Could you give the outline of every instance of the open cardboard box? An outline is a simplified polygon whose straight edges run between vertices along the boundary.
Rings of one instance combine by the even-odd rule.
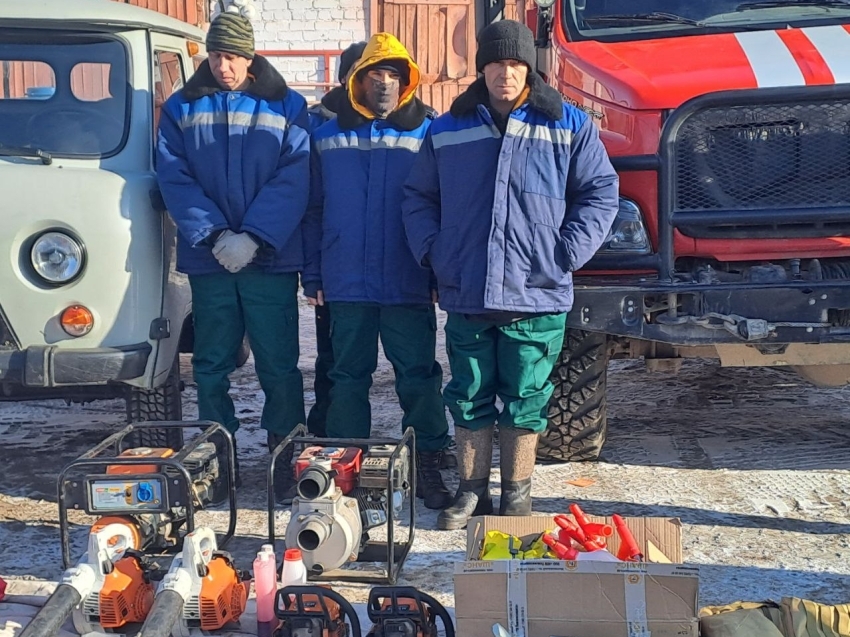
[[[522,538],[524,549],[540,534],[555,527],[552,516],[523,517],[478,516],[470,521],[467,532],[467,562],[456,564],[454,580],[457,634],[466,637],[492,637],[494,624],[499,623],[514,637],[697,637],[699,630],[698,613],[699,567],[682,565],[681,526],[678,520],[665,518],[634,518],[625,520],[648,561],[643,563],[540,560],[478,561],[485,533],[493,529]],[[616,554],[620,541],[616,533],[608,542],[609,551]],[[611,519],[589,516],[595,522],[612,523]]]

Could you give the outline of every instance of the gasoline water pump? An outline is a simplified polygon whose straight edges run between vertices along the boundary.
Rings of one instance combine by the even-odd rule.
[[[300,549],[310,580],[364,581],[374,583],[394,583],[413,543],[415,524],[415,467],[414,432],[409,427],[400,440],[305,438],[306,429],[299,427],[274,450],[269,467],[269,541],[273,544],[275,539],[273,478],[277,457],[290,444],[304,447],[294,464],[297,486],[285,535],[286,547]],[[395,539],[400,533],[400,523],[405,505],[409,510],[407,541],[398,544]],[[379,568],[344,569],[349,562],[386,564]],[[369,531],[385,528],[386,539],[372,539]]]

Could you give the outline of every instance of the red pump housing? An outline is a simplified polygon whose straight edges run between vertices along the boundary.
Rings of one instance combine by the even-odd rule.
[[[357,486],[362,462],[362,450],[356,447],[330,447],[310,446],[303,451],[296,461],[295,468],[296,479],[298,479],[303,471],[312,465],[329,461],[331,470],[336,472],[334,482],[343,493],[347,495]]]

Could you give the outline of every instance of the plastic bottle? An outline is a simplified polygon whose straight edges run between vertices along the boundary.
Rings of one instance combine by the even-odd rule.
[[[284,559],[281,572],[281,586],[284,587],[294,585],[303,585],[307,584],[307,571],[302,559],[302,555],[300,549],[287,549],[284,553]],[[290,604],[295,604],[295,597],[290,594]]]
[[[257,601],[257,625],[259,637],[271,637],[274,631],[275,614],[274,609],[274,601],[277,588],[276,577],[276,571],[274,553],[263,550],[259,551],[253,565],[255,589]]]
[[[284,587],[292,585],[305,585],[307,582],[307,571],[302,559],[302,555],[300,549],[287,549],[284,554],[284,560],[281,578],[281,582]]]

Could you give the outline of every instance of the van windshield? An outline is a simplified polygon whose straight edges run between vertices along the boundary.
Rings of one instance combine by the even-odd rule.
[[[583,0],[567,0],[563,3],[565,23],[571,40],[591,39],[605,41],[619,41],[671,37],[688,34],[775,28],[784,28],[788,26],[812,26],[816,24],[850,24],[850,0]]]
[[[104,157],[116,153],[123,144],[127,130],[128,108],[127,54],[124,45],[112,37],[87,34],[73,34],[17,29],[0,30],[0,155],[32,156],[37,152],[60,156]]]

